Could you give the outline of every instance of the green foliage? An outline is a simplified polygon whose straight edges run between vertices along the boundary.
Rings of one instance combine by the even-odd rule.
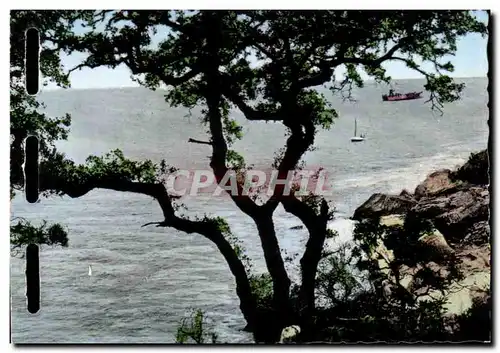
[[[257,306],[260,308],[270,308],[273,295],[273,283],[272,278],[269,273],[264,273],[259,275],[253,275],[249,277],[250,284],[252,292],[257,302]]]
[[[89,178],[93,178],[97,180],[122,180],[146,183],[160,183],[167,174],[176,172],[176,168],[168,166],[164,160],[157,164],[153,163],[151,160],[137,161],[133,161],[125,157],[122,151],[117,149],[110,152],[101,157],[93,156],[87,156],[85,168]]]
[[[226,161],[229,167],[230,168],[236,170],[240,170],[246,166],[245,164],[244,157],[240,154],[233,150],[228,150],[227,152]]]
[[[311,209],[313,209],[317,215],[319,215],[321,203],[323,199],[322,197],[314,194],[315,193],[309,192],[308,194],[300,197],[302,201],[303,202],[308,205]]]
[[[234,119],[230,119],[229,116],[229,112],[225,113],[223,117],[224,130],[226,138],[229,144],[231,144],[236,140],[240,140],[243,136],[242,132],[242,128]]]
[[[362,287],[359,276],[356,275],[353,261],[352,246],[346,243],[339,246],[337,250],[329,254],[323,258],[319,265],[318,272],[316,279],[317,283],[317,290],[327,306],[333,306],[346,301],[352,299],[352,295],[360,291]]]
[[[165,183],[166,178],[169,174],[174,173],[177,169],[170,166],[163,160],[156,164],[150,160],[136,161],[126,158],[121,150],[116,149],[101,156],[89,156],[84,164],[77,164],[66,158],[64,154],[60,153],[54,153],[49,160],[41,161],[40,166],[41,181],[40,185],[43,196],[54,194],[61,195],[66,194],[74,197],[81,196],[95,187],[104,187],[111,188],[121,182],[149,183],[156,184]]]
[[[371,290],[358,292],[348,300],[339,302],[335,306],[319,310],[316,319],[316,330],[309,339],[313,341],[330,342],[386,342],[390,343],[413,342],[440,342],[449,340],[453,337],[448,328],[446,319],[443,315],[443,300],[427,301],[418,302],[412,306],[398,305],[388,302],[377,293]]]
[[[374,252],[379,244],[383,244],[387,250],[393,251],[394,259],[392,262],[391,275],[398,275],[397,270],[402,264],[411,267],[421,266],[422,268],[414,275],[414,279],[421,283],[422,286],[427,285],[431,286],[435,289],[442,290],[455,281],[462,279],[463,275],[459,270],[458,263],[458,259],[451,256],[447,258],[437,258],[431,247],[426,246],[420,241],[421,237],[428,235],[433,235],[435,230],[434,226],[430,220],[421,218],[411,214],[409,214],[405,217],[403,225],[396,224],[389,226],[381,224],[379,218],[365,219],[357,223],[354,230],[353,235],[360,253],[363,253],[369,257],[376,254]],[[449,271],[449,275],[445,278],[440,278],[434,271],[427,267],[427,263],[431,261],[437,261]],[[358,268],[366,270],[370,269],[374,275],[379,269],[373,268],[368,262],[372,261],[360,259],[358,263]]]
[[[458,340],[466,335],[456,328],[444,314],[444,304],[447,300],[445,295],[440,299],[432,299],[426,295],[432,290],[437,290],[444,294],[451,285],[465,278],[459,266],[459,259],[453,256],[439,257],[429,251],[433,248],[422,243],[419,239],[425,235],[433,235],[435,230],[431,221],[410,214],[405,217],[403,225],[384,226],[380,224],[380,219],[367,219],[360,222],[355,226],[354,236],[361,251],[370,255],[380,241],[388,250],[392,250],[394,257],[389,266],[387,275],[383,273],[375,261],[365,260],[357,262],[358,268],[369,271],[369,278],[376,287],[380,287],[380,282],[384,279],[391,278],[395,284],[400,280],[400,271],[403,265],[418,269],[413,275],[411,285],[407,290],[397,286],[392,286],[390,298],[401,298],[400,304],[383,304],[387,300],[375,292],[383,303],[364,303],[368,297],[360,297],[361,303],[356,303],[357,308],[369,307],[374,306],[369,311],[369,315],[374,317],[374,327],[363,328],[364,332],[373,332],[369,334],[382,339],[412,341],[421,340],[425,341],[434,340]],[[443,276],[438,269],[430,265],[438,262],[441,269],[446,269],[447,274]],[[480,337],[477,332],[471,336]],[[414,300],[422,296],[422,300]],[[407,294],[411,294],[411,300]],[[382,328],[386,333],[382,333]]]
[[[422,236],[433,233],[435,228],[429,220],[407,215],[405,218],[403,225],[396,224],[388,226],[380,223],[380,218],[374,218],[364,219],[359,222],[357,222],[353,233],[353,237],[362,251],[368,255],[373,254],[378,245],[382,242],[388,249],[393,251],[396,258],[401,262],[413,266],[421,260],[420,254],[415,250],[419,247],[418,239]]]
[[[320,126],[323,128],[328,130],[332,126],[334,119],[338,117],[338,115],[335,109],[333,109],[331,103],[327,99],[324,94],[320,93],[315,90],[310,89],[308,90],[304,90],[297,98],[297,102],[300,107],[302,107],[302,110],[306,112],[311,112],[310,118],[312,122],[315,126]]]
[[[338,232],[335,230],[331,229],[327,229],[326,232],[326,239],[332,239],[336,237],[338,237]]]
[[[192,312],[190,316],[182,320],[180,326],[177,328],[176,341],[175,343],[181,344],[190,343],[200,344],[209,343],[217,343],[217,334],[209,328],[207,328],[208,324],[204,312],[199,309]]]
[[[15,255],[21,254],[21,248],[27,245],[32,244],[55,246],[59,245],[66,248],[68,245],[67,231],[59,224],[53,224],[49,225],[44,220],[40,226],[35,226],[33,225],[25,219],[21,218],[16,218],[12,221],[17,221],[17,223],[11,223],[10,228],[10,234],[11,252]]]
[[[56,154],[55,142],[67,139],[71,119],[68,114],[61,117],[50,117],[41,111],[46,107],[34,97],[27,94],[24,87],[25,31],[30,27],[34,27],[40,30],[40,69],[42,77],[42,84],[46,85],[51,82],[65,88],[70,84],[62,69],[59,51],[54,49],[55,41],[64,39],[71,33],[70,29],[76,18],[76,11],[43,11],[13,10],[10,14],[10,132],[11,136],[10,145],[10,195],[11,201],[15,196],[17,191],[24,191],[24,175],[22,166],[24,162],[24,141],[30,134],[39,137],[39,157],[42,162],[48,160]],[[49,225],[44,221],[42,225],[38,227],[32,225],[27,219],[17,219],[18,223],[11,223],[10,230],[11,249],[16,253],[24,246],[30,243],[67,246],[68,242],[67,233],[60,224]]]
[[[83,19],[91,17],[86,17],[84,12],[69,10],[46,10],[42,11],[24,10],[12,10],[10,13],[10,62],[11,88],[13,83],[17,85],[21,86],[24,73],[25,45],[25,32],[27,28],[34,27],[39,30],[41,39],[40,68],[44,85],[50,81],[62,87],[69,86],[68,78],[63,69],[59,53],[55,48],[58,42],[69,39],[74,34],[71,30],[73,25],[78,18]]]
[[[58,50],[54,50],[54,38],[63,39],[70,33],[69,28],[74,21],[74,11],[23,11],[16,10],[11,11],[10,30],[10,128],[11,132],[10,153],[10,175],[11,193],[15,193],[15,190],[22,191],[24,187],[24,178],[22,167],[24,160],[24,141],[27,136],[32,135],[38,136],[39,140],[40,160],[49,159],[55,152],[55,141],[67,139],[71,119],[68,114],[61,117],[50,117],[40,111],[46,107],[34,97],[27,94],[24,87],[25,34],[26,28],[35,27],[39,29],[41,34],[40,68],[43,79],[42,84],[52,82],[63,87],[67,87],[69,83],[62,69]]]
[[[176,107],[181,106],[189,108],[193,108],[200,104],[204,102],[198,87],[195,82],[185,82],[170,89],[165,96],[166,102],[170,104],[172,107]],[[155,85],[160,83],[159,77],[148,75],[154,77]],[[151,84],[151,81],[148,83]]]
[[[377,247],[379,240],[384,240],[388,227],[380,224],[380,218],[371,218],[367,219],[364,219],[356,223],[353,233],[353,238],[358,244],[363,251],[367,254],[371,254],[373,250]]]

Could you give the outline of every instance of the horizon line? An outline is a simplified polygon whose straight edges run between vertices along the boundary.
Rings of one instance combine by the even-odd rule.
[[[144,88],[149,90],[153,90],[146,87],[140,85],[136,86],[130,86],[120,86],[98,87],[76,87],[78,88],[72,87],[64,88],[60,87],[48,88],[42,88],[39,93],[52,91],[67,90],[100,90],[117,89],[140,88]],[[488,79],[487,73],[485,76],[470,76],[452,77],[452,79],[478,79],[476,78],[484,79]],[[425,80],[425,78],[418,78],[412,77],[414,78],[400,78],[394,79],[391,81],[410,80]],[[374,82],[374,79],[368,79],[363,82]],[[155,90],[166,90],[166,88],[160,87]],[[379,83],[382,85],[385,83]],[[337,81],[340,82],[342,81]],[[315,86],[318,87],[320,86]]]

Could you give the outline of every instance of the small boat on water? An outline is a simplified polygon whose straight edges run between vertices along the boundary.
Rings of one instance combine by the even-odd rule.
[[[354,135],[351,139],[351,142],[360,142],[364,141],[364,134],[362,134],[359,136],[357,136],[357,120],[355,119]]]
[[[382,95],[382,100],[385,101],[395,101],[412,100],[422,98],[422,93],[424,92],[409,92],[404,94],[396,93],[391,89],[387,95]]]

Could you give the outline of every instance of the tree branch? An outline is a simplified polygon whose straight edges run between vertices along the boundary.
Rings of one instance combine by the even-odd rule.
[[[46,173],[40,175],[40,190],[51,190],[55,189],[64,193],[73,198],[82,196],[94,189],[104,189],[142,194],[152,197],[158,202],[164,216],[164,220],[160,222],[151,222],[144,225],[157,224],[158,227],[170,227],[186,233],[198,233],[213,242],[224,257],[235,279],[237,287],[236,290],[240,300],[240,307],[250,328],[255,324],[255,315],[256,309],[255,302],[244,266],[231,245],[226,239],[221,231],[216,224],[209,218],[194,221],[186,218],[178,217],[175,213],[171,200],[164,185],[157,183],[150,183],[127,181],[120,178],[109,177],[101,178],[94,178],[79,184],[70,185],[64,176],[52,175]]]
[[[359,64],[367,66],[376,67],[380,66],[383,62],[394,58],[393,54],[400,49],[403,48],[409,39],[407,37],[403,38],[383,55],[375,60],[358,58],[354,57],[347,58],[342,54],[340,55],[336,54],[335,59],[328,61],[323,61],[320,68],[320,72],[314,75],[299,81],[299,87],[303,88],[321,85],[329,81],[333,75],[335,66],[336,67],[343,64]]]
[[[283,119],[278,114],[274,114],[267,112],[258,110],[245,103],[245,99],[235,91],[234,87],[231,83],[229,76],[221,74],[221,90],[224,96],[231,102],[239,108],[244,115],[247,120],[256,121],[256,120],[265,121],[282,121]]]
[[[208,88],[205,95],[208,108],[207,113],[209,126],[212,142],[212,153],[210,166],[214,172],[217,181],[219,184],[228,172],[226,162],[228,146],[224,137],[222,119],[221,106],[223,102],[223,94],[224,86],[221,82],[222,75],[219,70],[220,60],[219,50],[220,40],[214,28],[213,35],[208,36],[207,43],[208,55],[202,59],[206,62],[205,75]],[[247,195],[243,195],[243,190],[241,184],[237,183],[238,192],[236,196],[229,192],[230,196],[240,210],[253,218],[259,210],[259,206]],[[214,26],[220,26],[220,19],[215,18],[211,20],[210,24]]]
[[[405,63],[412,69],[418,72],[424,76],[426,78],[430,76],[428,73],[423,70],[419,68],[411,62],[411,60],[405,58],[399,57],[394,57],[394,56],[389,59],[392,60],[401,61]]]
[[[300,80],[298,84],[300,88],[304,88],[318,86],[329,81],[332,77],[334,73],[334,68],[326,64],[320,68],[320,72],[314,75]]]
[[[212,143],[208,141],[204,141],[191,138],[189,138],[188,142],[191,143],[203,144],[208,145],[212,145]]]

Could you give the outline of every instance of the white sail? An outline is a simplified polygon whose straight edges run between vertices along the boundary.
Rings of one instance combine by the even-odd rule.
[[[88,276],[92,276],[92,269],[90,265],[89,264],[88,271]]]
[[[359,142],[364,141],[364,137],[362,135],[358,137],[357,134],[357,119],[355,118],[354,135],[351,139],[351,142]]]

